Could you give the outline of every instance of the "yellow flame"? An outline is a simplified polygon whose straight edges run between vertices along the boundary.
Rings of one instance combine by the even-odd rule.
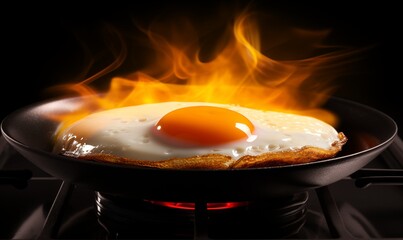
[[[118,76],[111,79],[108,91],[100,94],[89,86],[89,79],[78,84],[64,85],[63,87],[73,90],[83,96],[89,95],[94,96],[88,104],[89,107],[73,113],[56,116],[65,126],[95,111],[147,103],[170,101],[197,101],[235,104],[258,109],[291,112],[317,117],[331,124],[336,124],[337,118],[330,112],[320,108],[330,96],[333,88],[327,84],[334,75],[326,75],[325,70],[345,57],[348,53],[341,51],[335,51],[328,53],[313,55],[303,59],[285,60],[275,60],[262,53],[260,49],[261,40],[258,29],[257,22],[252,14],[243,13],[236,18],[230,35],[224,37],[220,47],[211,53],[211,59],[207,61],[202,61],[201,50],[197,43],[195,36],[191,36],[192,31],[185,29],[170,32],[168,37],[151,30],[146,32],[156,54],[155,60],[151,66],[124,77]],[[294,36],[306,36],[315,40],[324,38],[328,31],[314,32],[295,30]],[[116,62],[122,62],[121,57]]]

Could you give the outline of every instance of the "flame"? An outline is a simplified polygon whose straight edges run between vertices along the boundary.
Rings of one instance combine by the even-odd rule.
[[[153,204],[174,209],[189,210],[195,211],[196,207],[196,203],[186,202],[169,202],[159,201],[145,200],[143,201],[149,202]],[[207,203],[207,210],[211,211],[212,210],[223,210],[236,208],[246,206],[250,203],[248,202],[223,202],[219,203]]]
[[[73,122],[95,111],[103,110],[141,104],[169,101],[197,101],[234,104],[258,109],[291,112],[317,117],[333,125],[337,124],[337,118],[333,113],[320,108],[331,95],[335,87],[328,84],[336,75],[331,70],[342,65],[342,61],[350,54],[346,50],[340,50],[314,54],[316,50],[326,50],[320,43],[330,31],[310,31],[293,28],[287,41],[295,43],[290,45],[289,51],[297,52],[302,49],[301,43],[312,41],[315,46],[304,46],[312,52],[308,57],[288,60],[274,59],[261,51],[262,40],[259,34],[256,15],[249,13],[243,13],[236,17],[230,31],[224,31],[224,35],[216,45],[208,48],[202,48],[198,42],[198,38],[188,22],[181,22],[182,26],[174,29],[159,24],[157,28],[142,29],[147,36],[150,43],[155,51],[155,57],[151,65],[141,70],[136,71],[126,76],[117,76],[110,79],[109,89],[105,92],[100,93],[90,86],[99,76],[94,76],[77,84],[67,84],[60,87],[71,90],[82,96],[92,96],[85,108],[73,113],[52,116],[67,126]],[[126,52],[125,48],[121,54],[109,68],[115,69],[122,63]],[[282,44],[277,42],[271,45],[272,49]],[[284,52],[285,57],[293,52]]]

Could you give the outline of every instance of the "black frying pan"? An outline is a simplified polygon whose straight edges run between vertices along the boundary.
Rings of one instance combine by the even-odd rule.
[[[49,113],[56,112],[74,111],[82,104],[82,98],[69,98],[31,105],[16,111],[8,116],[2,121],[1,130],[6,140],[21,154],[40,168],[52,175],[61,179],[90,188],[96,191],[133,196],[151,200],[191,202],[202,201],[210,202],[233,201],[243,201],[291,195],[311,189],[331,184],[349,175],[363,167],[389,146],[397,133],[397,125],[392,119],[383,113],[372,108],[354,102],[336,98],[331,98],[325,107],[334,112],[340,117],[342,123],[336,129],[345,133],[349,140],[336,158],[303,164],[263,168],[218,170],[182,170],[141,168],[137,167],[79,160],[72,158],[52,153],[52,136],[58,124],[44,117]]]

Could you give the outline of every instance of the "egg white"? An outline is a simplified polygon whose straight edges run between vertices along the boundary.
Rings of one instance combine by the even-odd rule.
[[[159,161],[174,158],[189,157],[208,154],[221,154],[230,156],[235,159],[248,155],[259,155],[267,152],[296,150],[305,146],[311,146],[330,150],[332,143],[339,141],[337,130],[330,125],[316,118],[279,112],[264,111],[232,105],[200,102],[163,102],[133,106],[98,112],[90,115],[76,122],[61,133],[55,143],[54,152],[61,153],[72,156],[79,156],[94,153],[102,153],[139,160]],[[229,109],[240,113],[249,119],[255,126],[255,140],[250,142],[244,140],[211,147],[184,147],[163,142],[153,135],[152,129],[159,119],[169,112],[186,106],[215,106]]]

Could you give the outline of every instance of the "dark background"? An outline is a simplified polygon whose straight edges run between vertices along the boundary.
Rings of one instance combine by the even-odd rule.
[[[359,48],[367,46],[372,46],[369,50],[362,53],[357,61],[353,61],[346,69],[346,73],[337,80],[338,88],[334,95],[362,103],[382,111],[390,116],[401,126],[403,121],[401,107],[403,93],[400,86],[402,79],[402,42],[399,36],[401,29],[401,14],[397,3],[390,1],[375,2],[371,1],[238,1],[166,1],[162,3],[158,1],[134,1],[128,4],[123,1],[74,3],[61,1],[53,3],[12,3],[2,7],[1,23],[2,41],[1,47],[2,68],[1,119],[11,112],[26,105],[52,97],[44,89],[56,84],[79,81],[105,67],[114,57],[110,50],[108,40],[103,37],[102,26],[109,24],[120,30],[133,30],[132,37],[139,33],[134,29],[133,20],[145,25],[160,15],[171,16],[183,15],[214,25],[212,19],[217,16],[224,18],[234,11],[250,5],[253,9],[269,14],[273,14],[298,27],[318,29],[324,28],[332,30],[328,38],[330,42]],[[119,69],[109,73],[107,77],[125,70],[131,64],[141,66],[141,54],[134,56],[129,56]],[[131,46],[137,53],[141,52],[141,46]]]

